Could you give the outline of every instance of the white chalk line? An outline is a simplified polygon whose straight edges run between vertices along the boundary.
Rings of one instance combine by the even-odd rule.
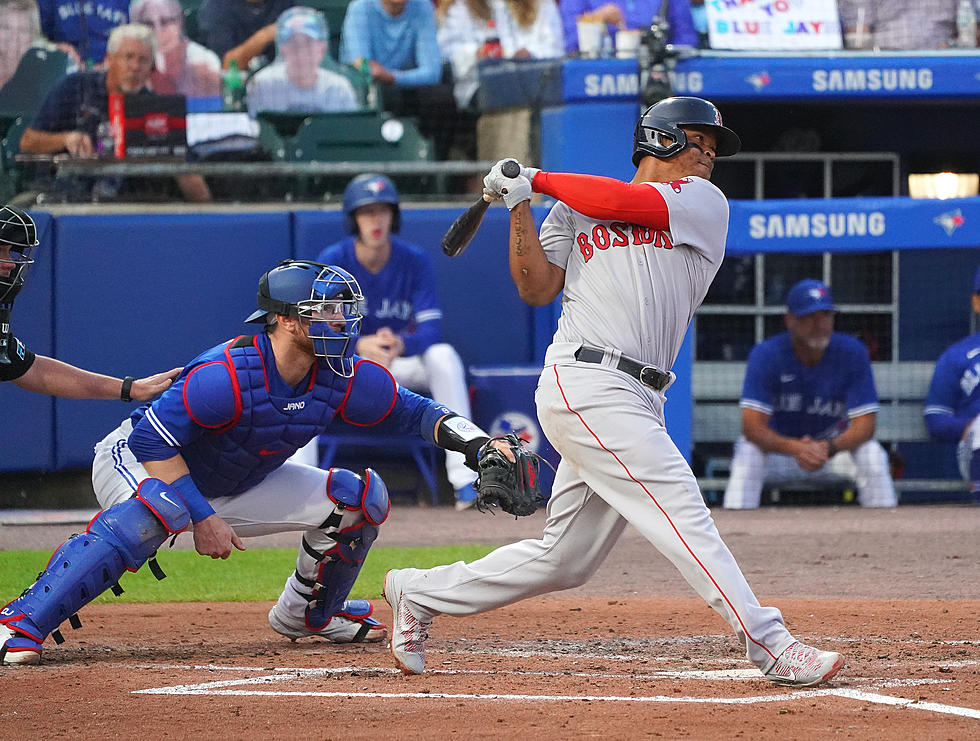
[[[747,705],[833,696],[867,702],[969,718],[980,719],[980,710],[964,707],[891,696],[867,690],[949,683],[938,679],[908,679],[874,682],[866,689],[836,688],[790,691],[781,694],[742,697],[551,695],[484,693],[393,692],[289,690],[263,690],[252,686],[285,682],[308,677],[341,674],[349,674],[358,678],[368,674],[396,674],[398,670],[388,667],[276,668],[272,674],[137,690],[133,694],[235,696],[388,699],[423,699],[534,702],[607,702]],[[495,671],[491,670],[454,670],[438,669],[429,673],[437,675],[465,675],[570,676],[597,679],[689,679],[735,681],[761,678],[757,669],[659,672],[647,675],[619,675],[588,673]],[[194,668],[212,671],[257,671],[248,667],[223,667],[219,665],[202,665]]]

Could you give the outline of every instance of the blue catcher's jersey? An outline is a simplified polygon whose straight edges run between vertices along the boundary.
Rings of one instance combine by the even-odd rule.
[[[437,284],[431,260],[422,250],[407,241],[391,236],[391,258],[378,273],[374,274],[365,269],[355,258],[354,236],[347,238],[324,249],[317,258],[318,262],[341,267],[351,273],[357,280],[366,303],[360,335],[372,335],[385,326],[400,335],[405,343],[404,356],[418,355],[442,338],[442,313],[437,294]]]
[[[858,340],[848,335],[834,332],[820,363],[812,367],[804,365],[797,357],[793,349],[789,332],[783,332],[758,344],[750,353],[739,406],[770,415],[768,426],[781,435],[798,438],[808,435],[815,439],[825,439],[837,436],[849,425],[849,419],[878,411],[879,405],[867,350]]]
[[[268,336],[243,337],[208,350],[190,362],[158,400],[134,413],[134,429],[128,444],[139,461],[166,460],[180,453],[197,487],[207,497],[237,495],[255,486],[301,447],[336,423],[345,422],[362,427],[384,423],[386,432],[421,435],[423,414],[436,403],[399,387],[386,368],[355,356],[354,376],[346,379],[332,372],[324,359],[316,362],[305,379],[294,388],[280,378]]]
[[[980,413],[980,332],[967,337],[951,345],[937,360],[925,404],[925,421],[930,434],[938,440],[958,441],[968,423]]]

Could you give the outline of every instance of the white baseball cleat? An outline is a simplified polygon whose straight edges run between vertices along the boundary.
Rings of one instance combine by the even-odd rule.
[[[822,651],[797,641],[787,647],[768,669],[763,672],[766,679],[780,685],[796,687],[810,687],[828,680],[837,674],[845,665],[845,661],[841,653]]]
[[[420,674],[424,672],[425,662],[425,643],[432,620],[421,620],[412,613],[403,597],[402,585],[407,577],[417,569],[392,569],[387,572],[384,579],[383,596],[391,607],[393,612],[391,631],[390,650],[398,667],[406,674]]]
[[[334,614],[323,627],[311,626],[305,616],[301,618],[290,615],[277,604],[272,607],[268,616],[270,627],[275,631],[293,640],[310,636],[319,636],[337,643],[379,642],[386,638],[385,626],[370,616],[372,609],[367,600],[351,600],[344,603],[342,611]]]
[[[41,644],[10,628],[6,625],[0,623],[0,665],[35,665],[40,663],[42,649]]]

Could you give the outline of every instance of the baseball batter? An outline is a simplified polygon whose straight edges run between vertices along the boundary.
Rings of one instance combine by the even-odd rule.
[[[957,459],[960,472],[964,480],[968,481],[975,501],[980,493],[980,397],[980,333],[975,333],[958,341],[945,350],[936,362],[924,408],[925,425],[934,440],[957,443]],[[973,312],[980,314],[980,268],[975,275],[971,305]]]
[[[92,485],[103,509],[84,533],[72,537],[57,550],[36,582],[0,611],[0,660],[6,664],[37,664],[44,640],[66,619],[78,628],[76,611],[107,589],[117,590],[121,574],[139,569],[169,537],[191,527],[197,552],[215,558],[227,558],[233,548],[246,549],[241,538],[279,532],[303,532],[295,568],[268,617],[271,628],[292,640],[315,635],[340,643],[382,640],[385,626],[373,618],[369,601],[346,599],[368,552],[389,512],[388,492],[382,480],[369,468],[362,476],[343,469],[324,470],[289,461],[290,456],[314,436],[325,431],[336,417],[365,427],[379,424],[464,453],[475,467],[477,451],[489,438],[471,423],[433,401],[401,388],[384,368],[353,353],[362,317],[358,308],[364,299],[354,278],[340,268],[303,261],[285,261],[259,280],[258,310],[246,320],[264,325],[263,334],[238,338],[209,349],[187,364],[173,385],[154,404],[142,407],[96,446]]]
[[[834,304],[829,288],[819,280],[808,279],[797,282],[787,294],[786,331],[762,341],[749,354],[740,402],[743,434],[736,443],[723,505],[730,509],[758,508],[764,483],[855,481],[859,504],[868,507],[896,507],[897,496],[890,473],[887,452],[873,437],[879,404],[867,349],[857,338],[834,331]]]
[[[664,395],[675,377],[670,371],[689,323],[723,261],[729,208],[723,194],[709,182],[715,157],[737,153],[741,143],[708,100],[681,97],[661,101],[643,112],[635,128],[633,162],[638,168],[631,183],[590,176],[541,172],[525,167],[517,178],[504,177],[499,162],[484,180],[486,191],[501,195],[510,211],[510,270],[521,297],[533,305],[545,305],[563,291],[561,316],[536,392],[537,413],[547,436],[561,456],[542,538],[503,546],[481,560],[426,569],[390,570],[383,591],[394,612],[390,650],[405,673],[424,671],[424,645],[432,619],[438,614],[470,615],[547,592],[579,586],[589,580],[629,522],[675,565],[691,585],[731,625],[753,663],[774,683],[808,687],[834,676],[845,664],[841,655],[809,647],[793,639],[777,609],[760,606],[714,524],[688,464],[665,431]],[[537,235],[529,204],[532,189],[559,199]]]

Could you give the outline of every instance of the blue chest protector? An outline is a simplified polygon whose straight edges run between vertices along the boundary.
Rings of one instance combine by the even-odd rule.
[[[184,384],[184,404],[190,417],[201,426],[213,430],[181,448],[181,453],[201,490],[211,496],[231,495],[247,490],[261,481],[300,448],[328,427],[347,392],[349,381],[314,363],[304,394],[286,397],[272,393],[257,338],[243,337],[223,347],[223,357],[211,360],[202,356],[202,362],[190,370]],[[228,398],[229,377],[231,394]]]

